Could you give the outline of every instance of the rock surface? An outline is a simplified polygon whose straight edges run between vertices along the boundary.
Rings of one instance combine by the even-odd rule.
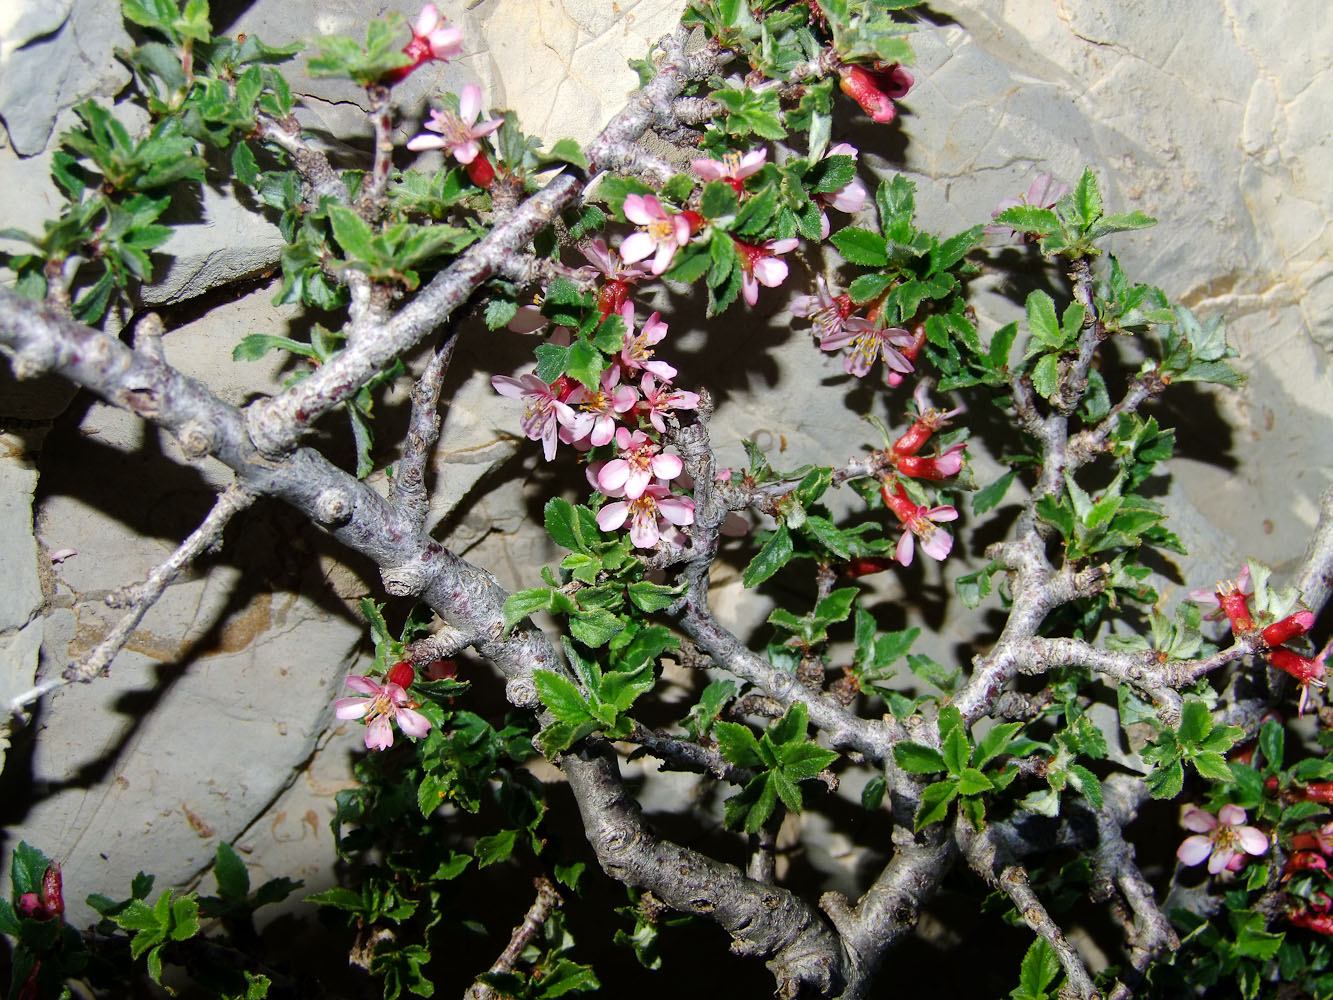
[[[914,178],[926,227],[950,233],[986,219],[998,200],[1018,194],[1043,170],[1069,181],[1092,164],[1112,205],[1158,216],[1158,229],[1118,237],[1114,247],[1128,271],[1209,316],[1226,315],[1251,383],[1243,395],[1186,389],[1167,397],[1163,417],[1182,426],[1170,505],[1184,516],[1189,587],[1232,573],[1244,553],[1283,567],[1299,557],[1333,463],[1330,351],[1333,347],[1333,176],[1326,142],[1333,26],[1318,0],[1272,5],[1224,0],[1192,5],[1067,4],[1053,0],[943,0],[916,38],[918,85],[905,101],[901,128],[873,127],[846,112],[838,127],[864,150],[863,162],[877,171],[904,169]],[[343,674],[366,644],[351,606],[380,589],[373,567],[342,562],[332,545],[272,504],[238,518],[221,553],[169,591],[105,681],[64,691],[40,709],[35,743],[8,775],[7,848],[22,837],[63,860],[71,899],[124,892],[136,870],[157,871],[161,885],[185,883],[209,862],[218,839],[237,839],[266,874],[326,873],[332,854],[326,824],[359,730],[326,728]],[[23,458],[0,458],[0,556],[7,585],[0,593],[0,685],[30,685],[37,642],[50,672],[87,650],[113,619],[101,599],[108,589],[139,578],[197,524],[225,470],[176,466],[172,444],[124,414],[80,397],[64,415],[37,399],[4,416],[55,421],[32,470]],[[476,80],[491,106],[514,108],[528,133],[589,141],[637,82],[625,63],[672,27],[681,0],[480,2],[440,5],[465,30],[471,55],[417,74],[402,88],[399,139],[414,133],[431,95]],[[783,467],[846,457],[875,438],[856,417],[867,401],[784,311],[789,289],[764,292],[757,310],[733,312],[707,339],[680,315],[664,348],[687,384],[708,385],[720,402],[714,432],[725,462],[742,463],[739,437],[759,438]],[[454,361],[433,513],[443,539],[494,570],[506,586],[528,585],[553,552],[534,523],[545,495],[580,488],[580,469],[547,467],[518,430],[516,408],[489,391],[489,375],[529,367],[529,341],[472,336]],[[111,50],[124,43],[112,0],[17,4],[0,17],[0,105],[11,147],[0,153],[6,224],[36,229],[55,201],[47,178],[52,124],[86,93],[111,93],[126,79]],[[170,330],[166,355],[237,403],[281,383],[280,358],[237,366],[229,351],[246,332],[284,332],[292,314],[270,308],[267,287]],[[169,245],[174,264],[147,296],[152,303],[187,299],[273,262],[275,231],[215,191],[206,204],[211,226],[192,227]],[[317,32],[360,32],[363,15],[412,5],[256,0],[227,30],[254,32],[275,45]],[[302,122],[349,163],[367,134],[355,87],[294,75]],[[878,607],[893,627],[940,615],[947,581],[933,564],[884,581]],[[997,267],[978,282],[984,333],[1017,315],[1022,298]],[[743,629],[764,619],[766,602],[741,590],[735,568],[719,566],[717,608]],[[950,661],[973,636],[972,618],[948,617],[931,652]],[[41,589],[47,556],[44,551],[75,549]],[[72,67],[56,86],[34,84],[54,67]],[[401,427],[401,395],[379,418]]]

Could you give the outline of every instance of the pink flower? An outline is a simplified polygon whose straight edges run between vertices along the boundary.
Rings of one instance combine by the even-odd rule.
[[[423,126],[440,135],[421,134],[408,141],[407,148],[416,151],[445,148],[460,164],[471,164],[481,151],[479,139],[499,129],[503,124],[503,118],[492,119],[476,124],[482,105],[481,89],[476,84],[467,84],[460,94],[458,114],[446,109],[431,110],[431,120]]]
[[[795,249],[799,241],[794,238],[772,241],[759,245],[749,244],[732,238],[740,258],[742,270],[742,296],[748,305],[753,306],[757,303],[759,285],[777,288],[787,277],[789,272],[788,265],[777,256]]]
[[[866,188],[859,178],[854,176],[846,185],[830,193],[816,193],[813,199],[822,206],[831,206],[841,212],[852,214],[861,210],[868,195]],[[859,150],[847,143],[839,143],[827,151],[826,156],[847,155],[857,161]],[[830,231],[830,225],[826,212],[821,212],[821,239],[827,239]]]
[[[413,61],[408,65],[394,70],[387,77],[389,83],[398,83],[425,62],[436,60],[446,61],[462,52],[463,34],[460,28],[444,26],[445,19],[434,4],[428,3],[422,8],[412,29],[412,38],[402,51]]]
[[[602,507],[596,516],[599,527],[606,532],[616,530],[629,521],[631,542],[635,547],[648,549],[655,546],[664,530],[671,526],[682,526],[692,524],[694,516],[694,501],[686,497],[671,496],[667,487],[661,484],[649,484],[638,498],[610,503]]]
[[[881,489],[881,495],[885,503],[898,517],[905,530],[896,548],[895,558],[903,567],[911,564],[914,552],[914,538],[920,537],[923,553],[939,562],[947,557],[952,547],[952,536],[937,527],[937,522],[948,522],[958,519],[957,509],[948,505],[929,508],[919,506],[908,496],[901,483],[895,483],[896,489],[891,492],[887,481]]]
[[[620,385],[620,368],[614,364],[602,374],[598,391],[592,393],[580,384],[568,398],[568,402],[580,408],[566,424],[573,440],[588,438],[591,446],[600,446],[610,443],[616,432],[616,420],[620,415],[632,410],[637,402],[637,392],[629,385]]]
[[[675,377],[677,370],[666,362],[654,359],[653,346],[661,342],[668,330],[668,325],[660,320],[660,312],[654,312],[647,318],[639,332],[634,334],[634,308],[632,303],[626,301],[621,308],[621,314],[626,326],[627,334],[625,343],[616,362],[625,373],[640,371],[650,372],[665,381],[669,381]]]
[[[835,296],[831,294],[823,277],[816,276],[816,294],[797,296],[792,300],[790,308],[793,315],[811,320],[824,338],[838,336],[848,329],[853,330],[853,335],[874,328],[869,321],[852,315],[856,307],[848,294],[842,294]]]
[[[530,372],[517,378],[498,375],[491,378],[493,388],[500,394],[509,398],[523,399],[525,407],[520,424],[529,440],[542,440],[545,460],[551,461],[555,454],[559,424],[572,424],[576,416],[571,408],[561,399],[556,387],[549,385]]]
[[[624,215],[634,224],[645,228],[626,237],[619,248],[622,260],[632,264],[654,254],[651,271],[656,277],[667,270],[677,250],[689,241],[691,234],[690,222],[682,215],[668,213],[655,195],[630,194],[626,197],[623,207]]]
[[[744,179],[761,170],[766,161],[767,149],[751,150],[743,155],[736,153],[727,153],[722,160],[702,158],[692,160],[691,165],[696,174],[707,181],[723,181],[729,184],[739,196],[743,191]]]
[[[818,345],[824,351],[835,351],[850,344],[851,350],[844,359],[844,372],[860,377],[867,375],[877,359],[882,359],[888,370],[900,373],[912,373],[915,365],[897,348],[913,346],[916,339],[908,330],[893,327],[880,329],[869,321],[853,318],[845,321],[838,332],[824,336]]]
[[[662,453],[660,446],[640,431],[631,432],[622,426],[616,433],[616,443],[620,450],[620,457],[606,462],[597,478],[599,488],[608,495],[622,495],[631,500],[639,499],[654,478],[667,482],[680,474],[684,464],[678,455]]]
[[[335,700],[334,707],[337,719],[368,719],[364,742],[368,749],[381,750],[393,744],[392,720],[404,734],[414,738],[425,738],[432,725],[425,716],[414,710],[416,703],[411,700],[404,687],[394,681],[405,674],[398,669],[404,665],[399,663],[381,683],[367,676],[349,676],[345,682],[347,686],[368,696],[364,698],[351,697]],[[411,666],[406,670],[407,684],[411,683]]]
[[[616,252],[610,249],[601,237],[595,237],[579,244],[578,248],[594,268],[609,280],[615,281],[630,282],[644,278],[650,273],[644,268],[632,265],[627,266]]]
[[[645,413],[654,428],[660,433],[666,433],[665,415],[677,409],[698,409],[699,397],[697,393],[677,389],[664,383],[659,388],[653,374],[644,374],[641,384],[642,397],[638,405],[641,413]]]
[[[1196,833],[1182,842],[1177,852],[1178,859],[1187,866],[1199,865],[1207,858],[1209,874],[1217,874],[1224,870],[1238,871],[1244,861],[1243,854],[1258,856],[1266,852],[1269,845],[1268,837],[1259,829],[1245,825],[1246,813],[1236,804],[1223,805],[1217,815],[1192,807],[1186,810],[1181,821],[1185,828]]]

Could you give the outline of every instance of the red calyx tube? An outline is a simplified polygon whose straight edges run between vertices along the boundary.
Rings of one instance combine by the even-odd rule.
[[[391,668],[387,675],[388,683],[395,684],[405,690],[410,687],[415,677],[415,672],[411,663],[407,661],[400,661]]]

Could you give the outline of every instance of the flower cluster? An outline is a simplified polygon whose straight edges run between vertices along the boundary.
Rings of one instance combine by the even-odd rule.
[[[655,311],[636,328],[634,304],[627,300],[628,289],[644,272],[624,266],[600,239],[585,247],[585,254],[606,280],[599,289],[598,302],[603,320],[615,308],[626,326],[621,348],[604,371],[595,391],[563,375],[549,385],[533,374],[492,377],[492,385],[498,393],[525,402],[521,425],[529,439],[542,440],[545,459],[553,460],[558,443],[567,443],[580,452],[592,453],[588,477],[592,487],[613,501],[603,506],[596,517],[603,530],[617,530],[628,523],[631,541],[638,548],[652,548],[666,530],[693,523],[693,500],[670,494],[672,481],[681,476],[684,467],[680,457],[662,448],[668,419],[678,411],[698,409],[699,395],[673,386],[677,368],[656,357],[656,348],[668,334],[668,326]]]
[[[1315,623],[1315,615],[1308,610],[1302,609],[1263,626],[1260,636],[1268,649],[1269,662],[1275,668],[1288,674],[1301,684],[1301,693],[1298,705],[1298,714],[1303,714],[1308,701],[1311,686],[1322,687],[1327,671],[1326,661],[1333,648],[1333,639],[1313,656],[1307,657],[1287,648],[1284,644],[1305,635]],[[1256,627],[1249,603],[1255,594],[1248,564],[1234,580],[1220,581],[1214,591],[1191,591],[1189,596],[1198,604],[1216,606],[1229,621],[1233,634],[1238,637],[1253,631]]]

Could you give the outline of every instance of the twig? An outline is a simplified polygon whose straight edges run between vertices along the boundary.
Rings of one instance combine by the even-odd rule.
[[[285,150],[292,157],[295,168],[310,188],[316,204],[326,197],[346,205],[348,199],[347,189],[322,152],[318,151],[302,137],[300,126],[294,115],[278,120],[262,114],[257,116],[257,128],[260,136]]]
[[[628,738],[630,742],[638,744],[644,751],[661,760],[673,770],[711,774],[732,784],[745,785],[756,775],[751,770],[732,764],[717,750],[704,747],[692,741],[678,738],[656,732],[636,723]]]
[[[536,898],[526,913],[522,921],[513,931],[509,942],[495,962],[487,971],[487,975],[494,976],[512,972],[522,953],[534,936],[540,932],[553,911],[563,904],[563,900],[553,883],[545,877],[538,877],[534,881],[537,892]],[[466,991],[465,1000],[492,1000],[499,996],[491,987],[478,980]]]
[[[428,497],[425,485],[425,472],[429,458],[437,444],[442,423],[438,410],[438,402],[442,384],[458,339],[456,328],[444,343],[434,351],[411,393],[411,414],[404,448],[390,492],[390,504],[414,533],[423,530],[428,510]]]
[[[153,568],[142,583],[119,588],[106,597],[108,606],[130,609],[95,648],[80,662],[67,667],[58,678],[52,678],[12,698],[8,705],[9,715],[16,715],[43,695],[68,683],[89,681],[105,673],[134,630],[171,582],[200,554],[218,541],[230,519],[253,503],[255,495],[234,481],[218,497],[210,512],[196,530],[181,543],[169,558]]]
[[[374,153],[372,169],[363,181],[363,187],[356,205],[356,211],[367,223],[373,223],[382,214],[386,204],[385,191],[392,165],[393,150],[390,93],[390,88],[381,84],[372,84],[366,88],[369,105],[368,115],[374,130]]]
[[[1068,984],[1081,1000],[1098,1000],[1101,996],[1080,956],[1047,911],[1031,887],[1026,870],[1019,864],[1006,864],[995,839],[985,833],[977,833],[960,810],[955,826],[955,836],[970,867],[990,885],[1007,895],[1026,924],[1052,947],[1065,973]]]

